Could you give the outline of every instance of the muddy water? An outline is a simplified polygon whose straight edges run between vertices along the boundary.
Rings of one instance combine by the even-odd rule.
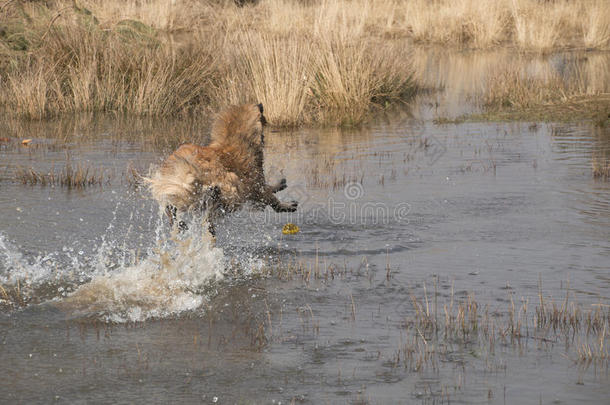
[[[217,243],[214,247],[199,225],[184,235],[172,235],[143,187],[133,186],[129,166],[144,172],[172,146],[152,147],[141,132],[164,132],[154,127],[118,126],[111,120],[96,124],[94,132],[76,139],[56,132],[29,134],[33,145],[24,148],[15,140],[0,144],[0,283],[3,287],[0,318],[0,400],[9,403],[151,402],[270,403],[604,403],[610,395],[608,361],[579,362],[579,349],[586,343],[597,354],[600,342],[609,345],[608,333],[577,327],[567,333],[551,328],[535,329],[536,308],[542,295],[546,307],[578,307],[582,313],[610,305],[610,183],[592,176],[592,166],[610,158],[610,132],[588,124],[478,123],[442,126],[429,121],[397,116],[361,131],[315,130],[267,133],[266,170],[269,181],[287,177],[288,187],[278,197],[301,201],[296,214],[242,211],[220,223]],[[66,163],[66,150],[71,161],[103,172],[104,182],[83,189],[22,184],[14,178],[20,167],[59,173]],[[431,334],[418,319],[423,311],[443,324],[446,311],[456,315],[460,304],[477,301],[479,329],[447,336],[443,327]],[[510,315],[513,305],[524,326],[519,339],[511,332]],[[291,221],[302,230],[296,235],[282,235],[281,227]],[[195,139],[204,139],[205,125],[192,129]],[[493,338],[480,336],[488,324],[495,325]],[[25,137],[10,127],[7,133]]]

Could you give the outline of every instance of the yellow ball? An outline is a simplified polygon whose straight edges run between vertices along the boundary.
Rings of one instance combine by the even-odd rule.
[[[288,223],[284,225],[282,229],[282,233],[286,235],[293,234],[295,234],[299,232],[299,228],[297,225],[290,223]]]

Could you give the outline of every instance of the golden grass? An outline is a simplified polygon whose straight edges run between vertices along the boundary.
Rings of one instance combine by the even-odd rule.
[[[442,0],[436,1],[413,0],[402,2],[384,2],[387,14],[389,9],[394,17],[392,22],[385,26],[403,35],[412,36],[415,40],[427,43],[451,44],[479,48],[485,48],[499,44],[511,44],[528,51],[547,51],[559,48],[585,47],[599,49],[607,49],[609,45],[608,28],[610,21],[606,0],[563,1],[511,0]]]
[[[194,46],[186,46],[176,49],[161,45],[138,30],[145,30],[140,26],[118,25],[114,28],[104,29],[93,24],[84,24],[81,20],[60,22],[51,18],[49,22],[31,25],[24,29],[23,33],[31,44],[25,53],[12,50],[5,60],[2,102],[5,108],[28,118],[40,118],[61,113],[84,111],[118,111],[138,114],[169,115],[188,110],[203,99],[211,76],[212,50]],[[39,14],[34,20],[43,19],[44,14]]]
[[[342,26],[330,25],[328,14],[320,11],[333,8],[340,14],[345,3],[322,4],[320,9],[275,1],[270,1],[257,7],[238,8],[231,4],[214,5],[206,3],[184,1],[167,8],[154,1],[134,4],[122,9],[112,2],[89,2],[88,8],[66,5],[61,1],[52,7],[20,2],[4,32],[0,56],[2,72],[0,103],[10,113],[28,118],[38,119],[70,112],[97,111],[166,116],[188,113],[206,113],[228,104],[249,101],[263,101],[270,123],[283,126],[305,123],[334,123],[357,124],[365,120],[376,106],[384,107],[391,102],[407,99],[412,93],[411,68],[404,54],[404,44],[382,45],[372,37],[355,35],[353,19],[342,20]],[[264,27],[268,14],[283,7],[294,8],[310,16],[300,31],[285,22],[289,15],[276,15],[269,26]],[[400,49],[404,57],[395,59]],[[23,39],[17,44],[13,43],[16,37]]]
[[[58,186],[70,188],[84,188],[92,186],[101,186],[110,180],[101,168],[95,168],[85,163],[80,163],[72,164],[68,156],[65,166],[57,173],[54,168],[47,172],[39,171],[33,168],[18,168],[15,175],[16,179],[25,185]]]
[[[557,47],[581,47],[607,49],[609,45],[608,28],[610,24],[610,17],[606,0],[556,1],[524,0],[321,0],[302,1],[296,0],[259,0],[256,6],[235,7],[233,0],[208,1],[182,0],[171,2],[161,0],[131,1],[110,1],[91,0],[83,2],[101,22],[114,22],[124,19],[135,19],[158,29],[177,31],[218,23],[229,29],[257,28],[265,32],[284,33],[301,33],[326,31],[331,29],[352,37],[367,35],[380,35],[386,37],[409,37],[421,42],[478,47],[487,47],[502,43],[514,44],[524,50],[542,50]]]
[[[587,49],[607,49],[610,44],[610,8],[605,0],[599,0],[599,1],[584,4],[589,5],[584,7],[584,17],[581,22],[581,26],[584,44]]]
[[[574,119],[586,119],[601,123],[605,122],[610,113],[610,94],[601,77],[607,77],[607,67],[589,63],[583,68],[578,62],[565,68],[570,69],[577,73],[563,76],[556,70],[545,64],[528,65],[515,61],[488,73],[483,86],[485,90],[477,97],[479,102],[493,119],[569,120]]]
[[[492,46],[508,40],[510,33],[510,15],[507,11],[506,2],[498,1],[484,1],[470,0],[433,2],[422,0],[413,0],[405,3],[405,11],[399,14],[398,25],[402,30],[411,31],[414,39],[418,41],[452,45],[461,44],[479,48]]]
[[[234,104],[246,102],[248,98],[257,100],[263,103],[267,119],[275,125],[288,125],[301,123],[305,118],[305,110],[310,101],[308,96],[309,74],[308,68],[312,57],[310,47],[295,37],[281,38],[249,31],[231,38],[237,45],[236,53],[231,56],[230,64],[234,67],[222,80],[217,97],[220,101],[224,97],[228,102]]]
[[[294,0],[261,0],[254,6],[236,7],[233,1],[157,0],[136,1],[59,0],[47,2],[3,2],[3,17],[0,23],[0,105],[10,114],[36,119],[81,111],[103,111],[159,116],[174,116],[182,114],[205,114],[232,102],[257,101],[264,102],[271,124],[292,125],[317,123],[357,124],[369,118],[372,112],[410,98],[414,89],[410,59],[412,42],[437,43],[454,46],[482,48],[511,43],[524,50],[546,51],[569,47],[607,49],[610,41],[610,15],[603,0],[585,0],[581,2],[520,0],[399,1],[395,0],[324,0],[303,2]]]
[[[546,103],[560,101],[565,101],[568,97],[576,95],[582,95],[582,89],[576,88],[572,83],[567,83],[557,74],[552,74],[545,78],[534,77],[528,74],[519,66],[512,69],[507,69],[488,79],[487,88],[487,94],[485,94],[485,106],[492,108],[516,108],[523,109]]]

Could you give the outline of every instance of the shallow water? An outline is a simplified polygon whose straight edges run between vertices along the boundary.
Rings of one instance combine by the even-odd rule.
[[[286,176],[289,188],[278,195],[284,200],[299,200],[299,210],[294,214],[242,211],[220,223],[216,247],[211,246],[201,227],[193,226],[187,235],[171,235],[145,189],[133,187],[128,175],[130,165],[144,172],[171,148],[171,142],[156,148],[141,138],[141,126],[118,126],[110,118],[77,141],[39,132],[29,148],[14,142],[0,144],[0,284],[6,290],[0,303],[0,400],[12,403],[157,402],[165,398],[183,402],[228,403],[563,403],[604,403],[610,394],[607,360],[584,364],[578,361],[578,348],[588,341],[595,352],[599,338],[608,347],[608,333],[534,331],[535,308],[541,295],[548,305],[577,305],[584,312],[610,306],[610,183],[592,176],[592,165],[610,157],[610,132],[587,124],[479,123],[437,126],[430,121],[398,116],[361,131],[309,130],[266,134],[266,173],[270,182]],[[65,163],[67,149],[73,162],[85,162],[104,171],[104,183],[81,189],[22,184],[14,179],[18,166],[59,171]],[[481,329],[467,336],[430,334],[417,322],[419,310],[439,319],[469,300],[476,300]],[[529,329],[516,339],[509,334],[507,320],[513,304]],[[495,321],[495,345],[481,340],[476,333]],[[282,235],[281,227],[291,221],[302,229],[297,235]]]

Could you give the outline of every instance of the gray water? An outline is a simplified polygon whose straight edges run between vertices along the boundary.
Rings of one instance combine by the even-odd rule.
[[[579,348],[587,341],[593,349],[610,344],[607,332],[589,333],[580,328],[571,335],[547,328],[543,337],[532,326],[540,295],[561,307],[565,301],[585,312],[610,306],[610,181],[592,177],[592,166],[610,158],[610,132],[591,124],[479,123],[435,125],[431,119],[397,115],[363,130],[307,130],[266,133],[266,174],[270,183],[285,176],[289,184],[279,199],[300,201],[296,214],[243,211],[224,219],[214,248],[200,227],[193,226],[188,236],[172,236],[144,187],[135,187],[129,179],[129,166],[145,173],[174,147],[173,143],[152,146],[141,133],[160,131],[154,124],[119,123],[110,118],[95,122],[86,137],[77,131],[62,137],[57,129],[31,134],[32,146],[20,146],[21,132],[5,129],[16,138],[0,144],[0,284],[10,297],[0,295],[0,403],[142,403],[146,402],[249,403],[606,403],[610,394],[607,358],[587,364],[578,361]],[[463,338],[434,336],[417,327],[417,302],[437,320],[469,299],[477,301],[479,319],[490,313],[498,329],[494,350],[474,334]],[[22,184],[14,178],[20,167],[59,172],[66,161],[66,149],[73,163],[87,164],[104,172],[104,183],[81,189]],[[530,325],[518,341],[502,335],[512,304],[519,312],[528,303],[523,323]],[[285,223],[297,223],[300,233],[284,236],[280,230]],[[194,139],[205,140],[205,125],[192,131]],[[419,354],[428,352],[429,358],[417,364]]]

